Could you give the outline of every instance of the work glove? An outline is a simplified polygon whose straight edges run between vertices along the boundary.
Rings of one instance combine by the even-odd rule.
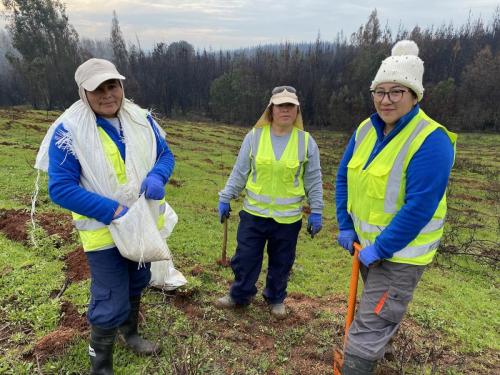
[[[128,209],[128,207],[122,205],[122,210],[117,214],[113,217],[113,220],[117,219],[123,216],[127,213]]]
[[[378,264],[381,260],[381,258],[374,244],[373,244],[363,248],[360,252],[359,250],[359,255],[358,257],[361,263],[367,267],[374,266]]]
[[[353,246],[354,242],[359,242],[359,240],[355,230],[351,229],[347,230],[340,230],[339,234],[338,234],[337,238],[339,245],[343,247],[344,249],[348,250],[351,255],[351,257],[354,253],[354,248]]]
[[[154,174],[150,174],[150,175],[146,177],[142,183],[141,187],[140,194],[145,193],[145,199],[160,200],[165,197],[165,187],[162,179],[158,175]]]
[[[230,204],[231,203],[227,203],[220,201],[219,202],[218,206],[219,218],[220,222],[223,223],[225,219],[229,218],[231,209]]]
[[[322,228],[322,215],[317,213],[311,213],[308,218],[307,232],[312,236],[310,237],[313,238]]]

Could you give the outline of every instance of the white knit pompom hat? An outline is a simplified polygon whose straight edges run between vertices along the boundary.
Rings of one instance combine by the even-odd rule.
[[[413,90],[416,94],[419,102],[423,97],[424,90],[422,82],[424,70],[423,61],[418,57],[419,49],[416,43],[410,40],[403,40],[396,43],[392,49],[391,56],[386,58],[382,63],[369,89],[373,90],[378,84],[389,82],[395,82],[405,86]]]

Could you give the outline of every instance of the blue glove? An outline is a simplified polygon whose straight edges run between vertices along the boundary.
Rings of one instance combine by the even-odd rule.
[[[117,215],[113,217],[113,220],[117,219],[125,215],[128,211],[128,207],[122,205],[122,209]]]
[[[218,207],[219,215],[219,219],[221,223],[223,223],[225,219],[229,218],[231,209],[230,204],[231,203],[227,203],[219,201]]]
[[[152,174],[147,176],[142,183],[140,193],[141,194],[145,192],[146,199],[161,200],[165,195],[165,188],[162,179],[158,175]]]
[[[322,215],[317,213],[311,213],[308,218],[307,232],[312,236],[310,237],[313,238],[322,228]]]
[[[339,245],[343,247],[344,249],[348,250],[351,255],[355,254],[354,253],[353,243],[355,242],[359,242],[359,240],[355,230],[350,229],[348,230],[340,230],[339,234],[337,238]]]
[[[376,263],[381,260],[380,256],[374,244],[373,244],[364,248],[359,252],[359,256],[358,257],[360,261],[364,265],[368,268]]]

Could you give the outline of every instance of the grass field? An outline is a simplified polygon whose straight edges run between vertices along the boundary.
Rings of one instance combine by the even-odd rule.
[[[332,349],[341,343],[351,259],[334,241],[337,231],[334,209],[334,176],[349,135],[330,131],[311,131],[321,150],[325,197],[324,229],[312,240],[303,229],[299,237],[296,261],[290,281],[287,303],[290,313],[284,321],[273,320],[260,294],[249,308],[233,311],[222,311],[213,307],[213,301],[225,293],[232,279],[232,271],[215,264],[220,255],[223,232],[217,217],[217,193],[223,186],[231,170],[241,142],[248,129],[213,124],[161,121],[176,159],[176,169],[167,188],[167,199],[179,216],[179,222],[168,242],[178,269],[188,278],[189,284],[173,294],[148,288],[145,295],[142,329],[148,337],[160,341],[163,353],[153,358],[136,357],[118,343],[115,352],[115,372],[119,374],[331,374]],[[47,177],[41,174],[36,218],[37,230],[29,229],[29,212],[36,174],[32,167],[37,150],[46,130],[58,113],[9,108],[0,111],[0,374],[88,374],[87,343],[88,327],[84,316],[89,298],[89,281],[84,259],[68,213],[52,204],[47,195]],[[499,135],[459,134],[457,158],[449,189],[449,215],[442,250],[455,255],[439,255],[436,261],[425,273],[395,341],[395,357],[379,366],[379,374],[500,374],[499,269],[485,261],[497,257],[500,227]],[[229,225],[229,256],[234,253],[240,198],[232,203],[233,213]],[[37,248],[30,245],[29,236],[36,238]],[[258,284],[261,293],[265,271]]]

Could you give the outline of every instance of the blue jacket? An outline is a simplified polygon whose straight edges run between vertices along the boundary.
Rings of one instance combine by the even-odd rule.
[[[437,129],[428,136],[411,160],[407,169],[405,203],[388,226],[377,238],[375,242],[376,249],[382,258],[391,258],[393,253],[405,247],[413,240],[432,217],[438,205],[446,190],[448,180],[454,160],[454,148],[447,134],[442,129]],[[347,166],[353,154],[355,142],[355,132],[349,142],[342,159],[337,173],[336,184],[336,205],[338,226],[340,230],[355,229],[352,220],[347,212]],[[376,112],[370,117],[377,133],[377,141],[364,169],[368,166],[375,157],[411,120],[419,112],[418,104],[397,122],[394,129],[384,138],[383,131],[385,124]]]
[[[80,179],[81,167],[79,161],[71,153],[56,146],[56,135],[66,131],[61,123],[54,133],[49,148],[49,165],[48,170],[49,180],[48,187],[49,195],[53,202],[69,210],[97,220],[108,225],[111,221],[119,203],[113,200],[87,190],[80,186]],[[148,115],[148,120],[152,127],[156,136],[157,154],[157,162],[148,175],[154,174],[160,177],[165,185],[173,172],[175,162],[174,157],[168,146],[166,140],[162,138],[153,119]],[[116,144],[124,161],[126,157],[126,148],[118,131],[105,119],[98,116],[96,121],[98,126],[102,128]]]

